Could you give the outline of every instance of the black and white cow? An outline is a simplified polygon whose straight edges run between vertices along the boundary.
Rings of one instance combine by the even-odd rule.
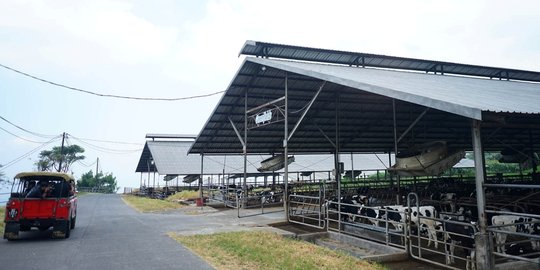
[[[359,208],[358,214],[363,218],[364,218],[373,224],[374,226],[378,227],[379,225],[379,220],[381,217],[381,212],[385,211],[381,211],[382,207],[366,207],[365,205],[361,205],[360,210]]]
[[[501,215],[497,216],[492,216],[492,224],[494,228],[498,230],[508,232],[506,233],[495,233],[496,247],[497,252],[502,253],[506,253],[505,245],[508,234],[514,232],[530,234],[535,235],[540,233],[540,219],[533,218],[514,215]],[[540,245],[538,240],[533,240],[531,243],[534,250],[538,250]]]
[[[466,270],[475,269],[475,241],[474,236],[477,231],[476,224],[469,222],[463,222],[454,218],[445,218],[442,223],[436,227],[437,231],[444,232],[443,236],[445,243],[445,250],[446,264],[449,265],[455,262],[455,245],[458,244],[463,248],[467,257],[466,262]]]
[[[429,206],[411,207],[401,206],[397,206],[387,206],[383,208],[386,209],[385,213],[381,213],[381,218],[387,219],[397,230],[403,230],[403,223],[407,221],[407,215],[410,210],[410,220],[411,224],[415,224],[419,229],[426,229],[428,237],[428,245],[429,247],[433,241],[436,248],[438,247],[436,226],[440,223],[434,220],[425,218],[425,217],[432,218],[437,218],[437,212],[434,206]]]
[[[339,207],[338,201],[336,197],[335,197],[331,199],[327,201],[326,200],[325,207],[328,209],[340,210],[342,214],[341,219],[344,221],[354,222],[356,217],[360,211],[360,206],[357,201],[353,200],[349,197],[341,197],[341,210]]]

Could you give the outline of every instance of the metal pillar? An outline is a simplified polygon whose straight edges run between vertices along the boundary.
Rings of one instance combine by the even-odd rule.
[[[341,178],[339,162],[340,162],[339,155],[340,150],[339,147],[339,135],[340,137],[339,130],[340,128],[339,123],[340,115],[339,117],[340,105],[340,96],[338,91],[336,96],[335,129],[335,151],[334,155],[335,169],[335,177],[337,188],[336,186],[337,191],[338,211],[338,231],[341,231]]]
[[[283,142],[284,152],[284,191],[283,198],[286,220],[289,221],[288,192],[288,137],[288,81],[288,72],[285,75],[285,88],[284,86],[285,93],[285,97],[284,120],[284,138]]]
[[[243,151],[244,161],[243,190],[244,195],[242,199],[247,197],[247,103],[248,93],[247,88],[245,92],[245,96],[244,123],[244,138]]]
[[[398,150],[397,130],[397,126],[396,113],[395,99],[392,99],[393,115],[393,119],[394,139],[394,150],[395,156],[397,156]],[[397,199],[396,197],[397,204],[400,204],[401,199],[400,190],[400,176],[396,174],[397,194]],[[393,178],[391,174],[391,188],[393,188]]]
[[[202,186],[203,178],[203,173],[204,155],[205,154],[201,153],[201,168],[199,180],[198,185],[198,189],[199,197],[201,204],[201,208],[202,206],[204,201],[203,198]]]
[[[478,270],[489,269],[493,269],[493,259],[491,255],[491,246],[488,232],[487,231],[487,224],[485,208],[485,199],[484,188],[483,186],[485,177],[484,168],[485,168],[481,137],[481,121],[477,120],[472,120],[472,138],[474,154],[475,170],[475,177],[477,201],[479,233],[475,236],[477,267]]]
[[[355,179],[354,165],[354,161],[353,154],[351,151],[351,180],[354,181]]]

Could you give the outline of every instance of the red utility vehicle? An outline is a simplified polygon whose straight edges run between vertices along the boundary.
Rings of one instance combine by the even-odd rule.
[[[13,240],[18,239],[20,231],[26,231],[36,228],[43,231],[53,227],[53,238],[69,238],[71,229],[75,227],[77,208],[77,198],[75,190],[74,179],[72,176],[64,173],[48,172],[24,172],[16,175],[15,180],[13,184],[10,198],[6,206],[4,239]]]

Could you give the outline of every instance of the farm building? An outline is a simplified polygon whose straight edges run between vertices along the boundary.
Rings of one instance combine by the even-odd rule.
[[[248,156],[263,155],[282,158],[283,174],[283,201],[287,220],[376,241],[405,249],[413,258],[449,268],[463,268],[475,265],[479,269],[492,269],[509,263],[538,265],[540,250],[540,182],[537,170],[540,134],[540,72],[330,50],[248,41],[240,53],[246,57],[224,94],[189,150],[190,154],[202,156],[245,155],[242,191],[247,195]],[[291,183],[289,157],[306,154],[332,155],[333,175],[321,184],[300,188]],[[347,155],[374,154],[385,156],[389,164],[386,177],[366,182],[346,175],[344,171],[356,169],[342,165]],[[493,152],[499,153],[502,162],[517,162],[520,170],[516,175],[491,174],[486,170],[484,155]],[[472,153],[475,161],[473,175],[448,174],[448,169],[465,156],[465,151]],[[461,248],[446,250],[451,242]],[[389,157],[396,154],[395,162]]]

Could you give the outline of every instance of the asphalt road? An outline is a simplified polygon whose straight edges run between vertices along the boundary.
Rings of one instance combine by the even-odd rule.
[[[170,214],[142,214],[123,203],[119,195],[87,195],[79,198],[78,213],[76,228],[72,230],[70,239],[51,239],[51,231],[42,232],[38,231],[20,232],[21,239],[16,241],[0,240],[0,269],[114,269],[213,269],[210,265],[166,235],[167,232],[197,227],[205,219],[199,219],[195,216]]]

